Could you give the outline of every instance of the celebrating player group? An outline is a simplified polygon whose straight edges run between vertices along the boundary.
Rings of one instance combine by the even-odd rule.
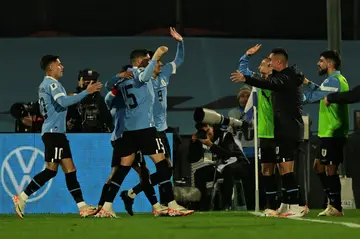
[[[170,78],[184,61],[184,42],[182,37],[174,28],[170,28],[170,34],[177,42],[177,52],[173,61],[163,64],[161,58],[169,49],[165,46],[160,46],[154,52],[146,49],[134,49],[130,55],[130,64],[123,67],[121,71],[106,83],[107,93],[105,102],[113,117],[114,127],[111,138],[113,153],[111,164],[111,173],[105,183],[97,206],[88,205],[83,198],[81,187],[77,179],[76,170],[69,143],[66,136],[66,121],[67,107],[80,101],[87,95],[101,90],[103,84],[99,82],[89,84],[87,89],[76,95],[68,96],[64,88],[59,81],[63,74],[63,66],[58,56],[46,55],[41,58],[40,66],[46,73],[38,91],[40,108],[44,121],[41,134],[45,149],[46,168],[35,176],[24,191],[12,198],[17,216],[23,218],[27,199],[47,182],[56,176],[59,164],[65,174],[67,188],[77,204],[81,217],[94,216],[104,218],[116,218],[112,205],[124,180],[132,168],[138,173],[140,183],[132,188],[121,192],[120,197],[123,201],[126,210],[130,216],[134,214],[132,207],[136,195],[143,191],[152,207],[152,213],[156,216],[186,216],[194,213],[175,202],[171,180],[172,174],[170,147],[165,132],[167,128],[167,88]],[[348,105],[331,103],[326,101],[326,97],[332,92],[344,92],[349,90],[347,82],[340,72],[341,56],[335,51],[326,51],[320,54],[318,65],[320,75],[327,75],[327,79],[319,86],[310,81],[294,67],[288,67],[288,53],[282,48],[274,48],[268,57],[264,58],[259,67],[260,75],[248,69],[248,59],[259,50],[262,45],[256,45],[240,58],[239,70],[231,74],[231,81],[245,83],[259,88],[258,93],[258,135],[260,139],[260,148],[259,152],[266,194],[267,206],[263,216],[280,217],[303,217],[309,212],[307,206],[302,204],[299,195],[299,187],[294,174],[294,163],[304,132],[304,125],[302,117],[302,104],[320,101],[319,122],[320,151],[314,166],[327,194],[328,204],[325,210],[318,216],[342,216],[341,197],[341,186],[337,168],[343,159],[342,151],[349,129]],[[277,203],[277,193],[278,185],[273,171],[277,165],[281,178],[282,198],[279,209]],[[142,156],[148,155],[156,167],[156,172],[150,173]],[[156,198],[154,185],[159,185],[160,201]],[[303,93],[301,89],[303,84],[308,85],[310,91]]]
[[[64,88],[59,81],[63,74],[63,66],[58,56],[48,55],[42,57],[40,64],[45,73],[45,77],[39,88],[39,101],[41,114],[44,118],[41,136],[45,146],[45,154],[46,168],[35,176],[24,191],[12,198],[16,213],[20,219],[24,217],[25,204],[28,197],[38,190],[47,182],[57,174],[59,164],[65,173],[67,187],[77,204],[81,218],[90,216],[111,218],[117,216],[112,208],[112,204],[119,190],[121,184],[132,167],[140,176],[140,184],[129,190],[121,193],[127,212],[133,216],[132,203],[137,193],[144,192],[152,206],[153,215],[187,216],[195,212],[178,205],[174,198],[173,188],[170,180],[172,176],[172,168],[170,158],[170,147],[165,132],[167,128],[166,118],[167,98],[167,87],[171,75],[176,73],[176,69],[184,62],[184,46],[183,39],[174,28],[170,28],[170,34],[178,42],[177,53],[173,61],[163,65],[161,58],[169,49],[165,46],[161,46],[154,53],[144,49],[139,49],[132,51],[130,56],[131,64],[105,84],[109,90],[105,98],[106,103],[113,117],[115,126],[111,139],[113,148],[112,169],[111,174],[105,184],[97,207],[89,205],[83,199],[81,188],[76,175],[76,169],[72,157],[69,142],[65,136],[67,107],[80,101],[89,94],[100,91],[102,83],[98,82],[89,84],[86,90],[76,95],[68,96]],[[156,166],[156,172],[150,175],[142,155],[148,155]],[[159,184],[162,200],[162,205],[158,201],[153,186]]]

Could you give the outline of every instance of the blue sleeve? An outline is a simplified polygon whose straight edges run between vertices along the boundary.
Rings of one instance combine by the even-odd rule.
[[[65,108],[78,102],[82,100],[84,97],[88,95],[87,91],[85,90],[78,94],[71,96],[67,96],[66,93],[61,85],[57,83],[51,83],[50,86],[51,94],[55,101],[64,108]]]
[[[108,90],[106,91],[110,91],[114,86],[114,85],[121,79],[117,77],[117,74],[110,79],[110,80],[105,83],[105,88]]]
[[[180,42],[178,42],[177,49],[177,50],[174,61],[173,62],[175,65],[174,70],[176,73],[176,68],[180,66],[184,61],[185,50],[184,49],[184,42],[182,41]]]
[[[313,90],[308,92],[304,92],[303,95],[303,104],[310,103],[312,103],[320,100],[327,96],[329,94],[334,92],[338,92],[340,88],[340,84],[339,80],[335,77],[330,77],[324,81],[316,90]]]
[[[108,109],[111,110],[112,106],[112,103],[115,98],[115,94],[114,96],[111,91],[107,93],[105,97],[105,103]]]
[[[146,68],[141,68],[137,69],[134,73],[134,79],[139,81],[145,83],[149,82],[154,71],[155,70],[156,62],[155,60],[151,60]]]
[[[176,71],[179,66],[184,62],[184,44],[183,42],[179,42],[177,48],[177,50],[175,58],[173,61],[166,64],[161,68],[161,74],[165,77],[163,77],[166,83],[168,84],[171,75],[176,74]]]
[[[249,59],[250,57],[245,54],[240,58],[238,68],[239,72],[243,74],[243,75],[247,75],[252,76],[254,75],[254,72],[249,69],[248,66]]]

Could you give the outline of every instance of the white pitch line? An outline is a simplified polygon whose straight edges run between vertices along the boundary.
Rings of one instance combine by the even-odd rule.
[[[352,228],[360,228],[360,224],[347,222],[331,221],[315,219],[299,218],[293,218],[287,217],[287,219],[302,221],[317,222],[317,223],[332,224],[336,224],[341,225]],[[248,212],[253,215],[258,216],[262,215],[262,213],[258,212]]]

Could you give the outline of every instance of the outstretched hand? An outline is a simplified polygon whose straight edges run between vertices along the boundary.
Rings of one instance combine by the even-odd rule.
[[[170,33],[172,37],[176,40],[180,42],[184,40],[183,39],[182,36],[178,33],[174,27],[170,27]]]
[[[246,55],[247,55],[249,56],[254,54],[261,48],[262,44],[256,44],[256,45],[246,51]]]
[[[231,77],[229,78],[233,81],[232,82],[238,83],[239,82],[245,82],[246,80],[244,75],[237,70],[236,72],[231,73]]]

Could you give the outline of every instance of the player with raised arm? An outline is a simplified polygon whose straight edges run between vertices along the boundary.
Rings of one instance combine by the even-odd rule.
[[[151,78],[154,89],[155,97],[153,113],[155,125],[158,135],[161,140],[165,157],[169,164],[171,165],[170,155],[170,146],[166,135],[167,125],[167,88],[171,76],[176,73],[176,69],[184,62],[184,57],[185,53],[184,48],[184,42],[182,37],[174,28],[170,27],[170,33],[173,38],[178,42],[177,47],[177,51],[174,60],[164,65],[160,60],[156,64],[155,70],[153,73]],[[140,182],[138,185],[127,191],[122,191],[120,195],[124,202],[127,208],[131,208],[133,203],[134,198],[143,190]],[[161,203],[165,205],[169,202],[165,195],[164,190],[161,184],[159,185],[160,199]],[[157,171],[156,173],[151,174],[150,177],[152,185],[156,185],[159,183]]]
[[[125,103],[123,97],[117,93],[119,93],[117,88],[115,84],[115,87],[108,92],[105,98],[105,102],[113,117],[114,123],[114,129],[111,138],[111,143],[113,147],[113,155],[111,165],[112,170],[109,177],[103,187],[102,193],[98,205],[98,210],[102,210],[101,209],[105,202],[105,194],[109,187],[112,178],[115,173],[119,168],[121,160],[121,154],[120,150],[121,140],[121,136],[124,131]],[[153,214],[157,216],[158,215],[167,214],[167,209],[159,206],[154,189],[151,184],[149,178],[149,173],[144,160],[143,159],[141,152],[137,152],[135,159],[131,167],[139,174],[141,184],[144,189],[144,193],[153,207]],[[120,77],[130,79],[134,76],[131,74],[127,74],[127,69],[131,68],[131,65],[125,65],[119,74],[116,74]],[[133,215],[132,208],[125,205],[125,209],[127,210],[130,215]],[[145,56],[148,53],[144,52]],[[114,99],[113,96],[117,96]],[[97,215],[100,217],[103,215]]]
[[[151,75],[155,69],[156,62],[168,51],[167,47],[159,47],[151,60],[145,69],[132,69],[134,74],[134,78],[130,80],[121,79],[117,88],[122,94],[126,105],[124,126],[125,130],[120,141],[121,165],[112,178],[108,191],[106,192],[104,205],[101,210],[97,215],[103,217],[114,217],[116,216],[112,208],[112,204],[119,190],[122,183],[129,171],[134,160],[136,152],[140,150],[144,155],[148,155],[155,164],[159,177],[159,182],[162,183],[166,193],[170,200],[168,204],[168,214],[173,216],[178,215],[187,215],[194,212],[177,204],[174,199],[172,187],[170,180],[172,173],[171,167],[166,160],[161,145],[161,140],[157,135],[153,116],[154,92],[151,79]]]
[[[96,208],[85,203],[83,197],[80,185],[77,179],[75,166],[72,157],[70,146],[65,134],[66,130],[66,121],[67,107],[78,102],[88,95],[101,90],[102,85],[101,82],[90,84],[87,89],[76,95],[68,97],[65,90],[58,78],[62,77],[64,68],[58,56],[50,55],[46,55],[41,58],[40,65],[46,75],[39,87],[39,97],[40,111],[44,119],[41,133],[45,148],[45,154],[46,168],[34,177],[25,190],[18,195],[15,195],[12,199],[14,203],[16,213],[20,218],[24,218],[24,213],[25,203],[29,196],[38,190],[47,182],[51,179],[56,176],[59,164],[61,166],[65,174],[66,183],[67,187],[77,204],[81,217],[86,217],[92,215],[96,212]]]
[[[268,76],[266,80],[261,80],[248,75],[244,75],[238,71],[231,73],[231,78],[233,82],[242,82],[259,88],[272,90],[272,98],[274,121],[274,137],[276,144],[276,157],[272,163],[277,164],[279,168],[279,172],[281,176],[283,189],[282,202],[278,211],[280,217],[300,217],[305,216],[308,212],[307,206],[303,207],[299,205],[300,201],[299,188],[294,172],[294,161],[297,156],[300,144],[303,140],[304,134],[304,125],[302,117],[302,95],[301,88],[304,81],[304,75],[298,71],[295,67],[288,67],[288,54],[284,48],[274,48],[269,56],[273,69],[273,73]]]
[[[265,89],[257,88],[258,112],[258,135],[260,143],[259,152],[259,157],[261,164],[261,170],[263,178],[266,199],[267,203],[263,215],[270,217],[278,216],[277,207],[277,187],[276,176],[274,175],[274,171],[276,159],[275,149],[276,147],[276,143],[274,139],[274,122],[272,106],[272,91]],[[247,50],[245,54],[240,59],[238,69],[242,74],[264,79],[265,81],[272,72],[271,60],[267,57],[263,58],[258,68],[260,74],[252,71],[248,68],[249,59],[261,48],[262,44],[258,44]]]

